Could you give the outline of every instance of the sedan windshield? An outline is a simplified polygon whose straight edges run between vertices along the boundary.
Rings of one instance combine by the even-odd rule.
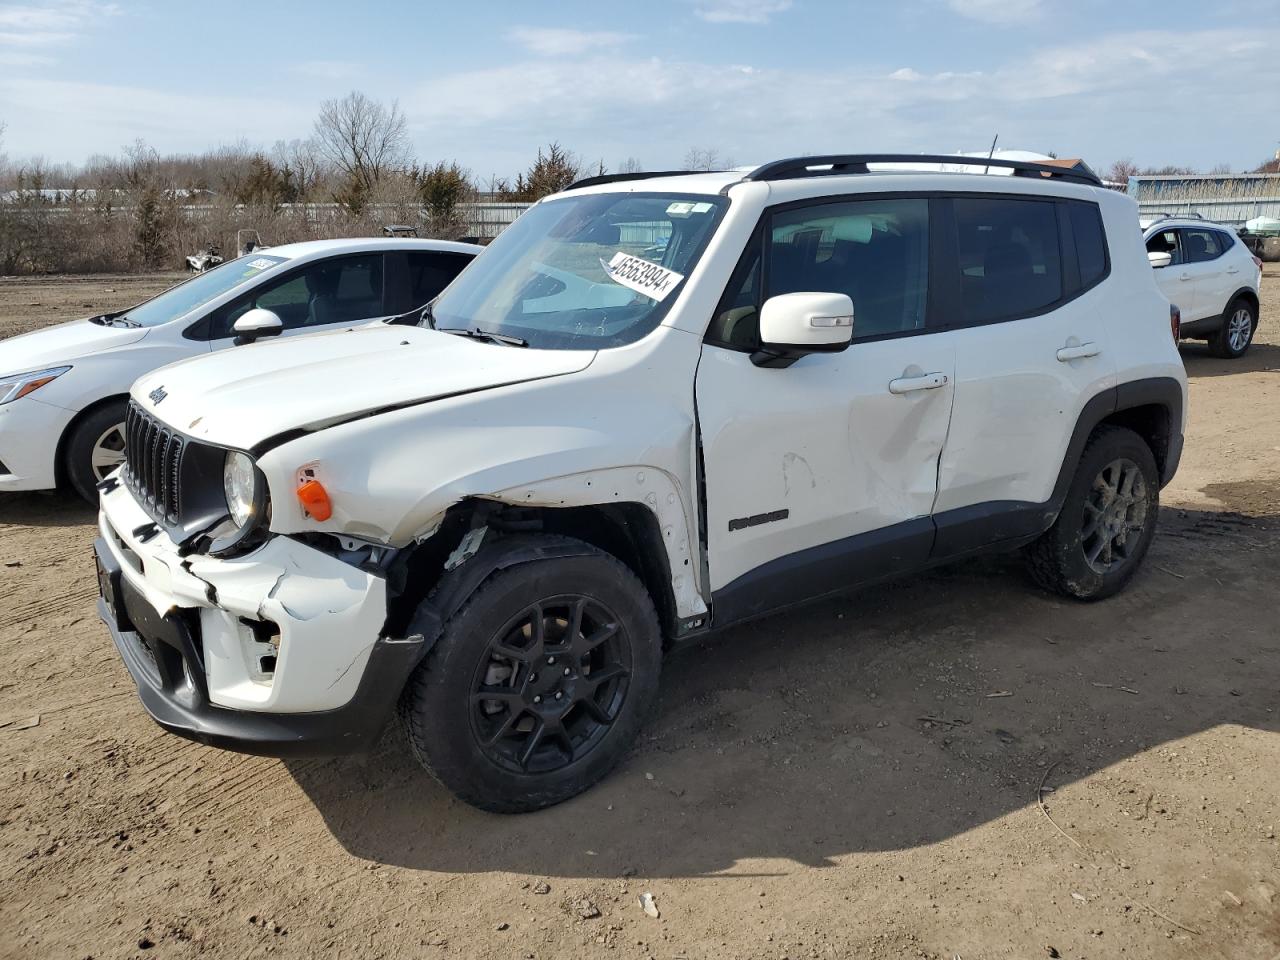
[[[154,327],[178,318],[208,303],[241,284],[288,259],[283,257],[254,253],[225,263],[207,272],[201,273],[145,302],[128,310],[120,316],[129,323],[145,327]]]
[[[729,201],[718,196],[629,193],[575,195],[538,204],[523,214],[439,296],[431,314],[437,329],[479,331],[527,342],[530,347],[553,349],[596,349],[622,345],[640,339],[656,327],[678,295],[684,277],[690,274]]]

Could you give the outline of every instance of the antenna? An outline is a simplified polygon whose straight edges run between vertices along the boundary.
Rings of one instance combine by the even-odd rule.
[[[991,147],[988,156],[988,161],[993,158],[998,140],[998,132],[993,139]],[[984,174],[989,173],[989,166],[984,168]]]

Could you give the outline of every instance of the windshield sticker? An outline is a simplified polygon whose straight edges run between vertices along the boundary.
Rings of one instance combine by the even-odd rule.
[[[616,282],[660,302],[675,288],[684,277],[680,274],[650,261],[618,251],[607,263],[601,257],[600,262],[607,275]]]
[[[273,266],[279,261],[266,258],[259,258],[252,261],[247,264],[247,268],[261,271]]]
[[[668,216],[674,218],[685,219],[694,214],[704,214],[710,211],[713,207],[712,203],[678,201],[670,204],[667,208],[666,212]]]

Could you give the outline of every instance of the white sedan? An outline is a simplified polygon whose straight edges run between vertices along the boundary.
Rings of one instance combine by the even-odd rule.
[[[401,315],[433,299],[483,248],[470,244],[445,241],[390,238],[312,241],[270,248],[247,255],[200,274],[135,307],[0,340],[0,492],[53,488],[65,480],[86,499],[96,500],[95,485],[123,462],[125,410],[130,386],[141,375],[159,367],[267,335],[290,336]]]

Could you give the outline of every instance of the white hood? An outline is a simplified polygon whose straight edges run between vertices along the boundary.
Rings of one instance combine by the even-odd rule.
[[[0,376],[28,372],[70,363],[79,358],[128,345],[141,339],[148,333],[148,329],[98,325],[87,320],[76,320],[5,339],[0,340]]]
[[[553,351],[501,346],[416,327],[373,325],[332,333],[278,339],[230,349],[174,364],[144,375],[133,385],[132,396],[143,408],[187,435],[219,445],[249,448],[270,437],[295,429],[314,430],[376,411],[484,389],[577,372],[586,368],[594,357],[594,351]]]

